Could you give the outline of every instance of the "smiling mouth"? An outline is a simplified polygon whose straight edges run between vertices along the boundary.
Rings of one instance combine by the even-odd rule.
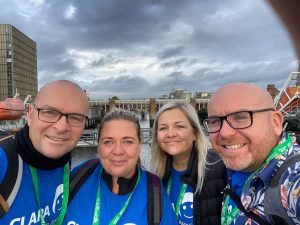
[[[165,144],[172,144],[179,143],[179,141],[166,141]]]
[[[121,165],[126,161],[121,161],[117,160],[119,161],[112,161],[111,160],[112,164],[117,165]]]
[[[68,139],[54,137],[50,136],[47,136],[50,140],[58,142],[63,142],[67,140]]]
[[[223,146],[225,149],[234,150],[242,148],[242,147],[246,145],[244,144],[235,144],[233,145],[223,145]]]

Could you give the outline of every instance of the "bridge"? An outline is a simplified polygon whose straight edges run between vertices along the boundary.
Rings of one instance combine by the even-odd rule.
[[[84,130],[82,135],[77,145],[77,147],[93,147],[98,146],[98,130]],[[141,140],[142,144],[151,144],[152,138],[152,129],[150,128],[141,128]]]
[[[135,99],[124,99],[118,100],[114,99],[104,100],[90,100],[89,103],[89,107],[91,108],[96,107],[102,111],[106,112],[111,110],[111,109],[116,107],[128,110],[139,111],[150,111],[152,107],[153,108],[157,110],[156,111],[160,109],[163,105],[169,102],[189,102],[193,105],[196,110],[199,110],[207,107],[207,105],[209,98],[201,98],[194,99],[196,98],[184,99],[157,99],[152,98],[148,99],[139,99],[141,100]]]
[[[96,119],[99,118],[114,108],[119,108],[140,113],[143,119],[146,113],[149,113],[149,117],[150,127],[152,127],[156,113],[162,106],[169,102],[188,102],[198,111],[207,108],[207,104],[209,100],[209,96],[205,98],[200,98],[178,99],[156,99],[152,98],[148,99],[124,99],[118,100],[114,99],[104,100],[89,100],[89,107],[89,119],[87,127],[90,127],[96,123]]]

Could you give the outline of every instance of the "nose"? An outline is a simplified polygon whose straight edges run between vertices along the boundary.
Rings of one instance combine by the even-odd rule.
[[[175,132],[174,128],[170,127],[169,126],[167,134],[169,138],[170,137],[175,136],[176,132]]]
[[[237,130],[231,127],[226,120],[223,120],[223,122],[220,132],[219,130],[219,134],[223,137],[228,137],[232,136],[236,134]]]
[[[65,115],[62,115],[60,119],[55,123],[54,122],[53,128],[54,126],[57,130],[61,131],[65,131],[70,129],[70,125],[68,123],[67,119]]]
[[[121,142],[116,142],[114,146],[113,145],[112,153],[115,155],[119,155],[123,154],[124,150],[123,152],[123,147]]]

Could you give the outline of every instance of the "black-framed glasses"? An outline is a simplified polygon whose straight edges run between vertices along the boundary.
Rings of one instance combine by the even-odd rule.
[[[275,111],[275,109],[271,108],[266,108],[264,109],[244,111],[240,111],[228,114],[228,115],[220,117],[209,117],[203,121],[204,127],[206,131],[210,133],[214,133],[218,132],[222,129],[223,123],[225,119],[230,126],[231,127],[235,129],[244,129],[250,127],[253,123],[253,114],[256,113],[264,112],[269,111]]]
[[[64,116],[66,117],[67,123],[71,126],[75,126],[80,127],[85,126],[85,124],[88,118],[87,116],[75,113],[62,113],[58,111],[49,109],[38,108],[35,104],[33,104],[34,110],[35,108],[38,112],[38,116],[39,120],[40,120],[47,123],[55,123],[60,120],[61,117]]]

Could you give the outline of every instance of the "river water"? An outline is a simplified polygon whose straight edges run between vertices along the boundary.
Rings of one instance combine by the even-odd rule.
[[[92,148],[91,147],[87,148],[82,148],[77,147],[72,153],[72,167],[73,167],[83,161],[85,161],[89,159],[94,158],[98,156],[96,147]],[[151,148],[150,144],[142,144],[142,147],[140,155],[142,165],[148,170],[150,170],[151,158]],[[147,114],[145,120],[140,120],[140,124],[142,128],[149,128],[149,119]]]

